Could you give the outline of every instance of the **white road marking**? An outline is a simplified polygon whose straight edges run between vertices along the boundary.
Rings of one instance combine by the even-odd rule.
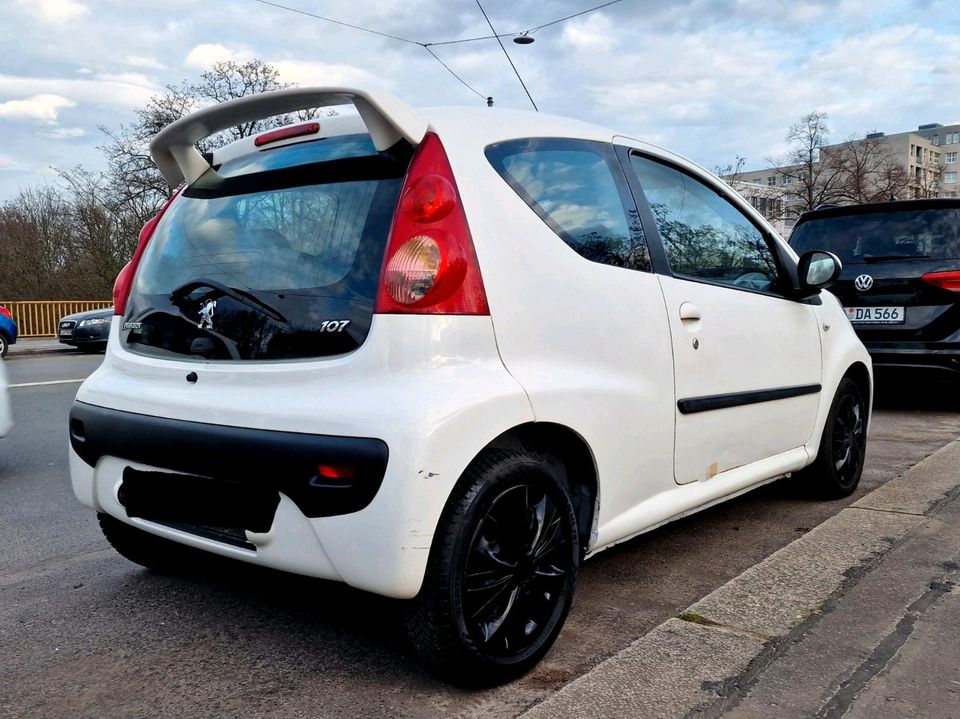
[[[81,383],[86,380],[82,379],[72,379],[25,383],[13,384],[8,385],[12,388],[42,386],[76,383]]]

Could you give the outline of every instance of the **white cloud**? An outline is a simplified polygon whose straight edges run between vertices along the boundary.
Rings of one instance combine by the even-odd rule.
[[[382,78],[378,77],[363,69],[352,65],[289,60],[282,60],[270,62],[278,71],[283,81],[303,86],[338,85],[354,86],[368,88],[372,86],[377,87],[382,87],[387,84]]]
[[[152,84],[142,76],[129,74],[116,76],[108,75],[94,77],[70,78],[49,77],[45,78],[0,75],[0,96],[23,96],[30,92],[61,96],[81,105],[92,105],[130,110],[141,107],[154,94],[163,88]]]
[[[0,118],[9,119],[23,119],[40,121],[52,124],[57,121],[59,111],[65,108],[76,106],[75,102],[63,96],[52,94],[37,94],[25,99],[7,101],[0,103]]]
[[[158,70],[162,70],[166,68],[166,66],[155,58],[135,55],[127,55],[124,59],[125,63],[130,66]]]
[[[53,139],[70,139],[82,137],[88,134],[86,130],[82,128],[72,127],[74,128],[57,128],[49,132],[40,133],[44,136]]]
[[[46,22],[58,24],[76,20],[88,14],[89,10],[86,6],[74,0],[21,0],[20,5],[27,8],[36,16]]]
[[[0,172],[23,172],[33,170],[33,167],[17,158],[0,154]]]
[[[206,43],[197,45],[191,49],[184,61],[184,66],[206,69],[217,62],[234,60],[232,61],[242,62],[252,59],[253,55],[250,51],[243,49],[232,49],[218,43]]]

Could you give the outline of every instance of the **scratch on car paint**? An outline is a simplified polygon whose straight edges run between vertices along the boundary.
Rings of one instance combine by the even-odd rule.
[[[707,469],[706,479],[711,479],[719,473],[719,466],[717,462],[713,462]]]
[[[430,479],[439,475],[438,473],[428,472],[423,471],[425,470],[422,470],[418,471],[419,476],[420,475],[425,475],[426,479]]]

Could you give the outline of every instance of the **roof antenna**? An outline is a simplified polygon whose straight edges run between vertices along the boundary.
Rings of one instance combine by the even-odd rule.
[[[487,106],[490,107],[494,107],[494,99],[492,96],[488,96],[486,99]]]

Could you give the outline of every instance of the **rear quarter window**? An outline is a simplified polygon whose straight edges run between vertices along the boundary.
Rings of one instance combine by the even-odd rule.
[[[649,253],[641,224],[611,147],[603,143],[561,139],[530,139],[500,143],[486,148],[488,161],[506,182],[563,241],[584,258],[599,263],[636,270],[651,271]]]

